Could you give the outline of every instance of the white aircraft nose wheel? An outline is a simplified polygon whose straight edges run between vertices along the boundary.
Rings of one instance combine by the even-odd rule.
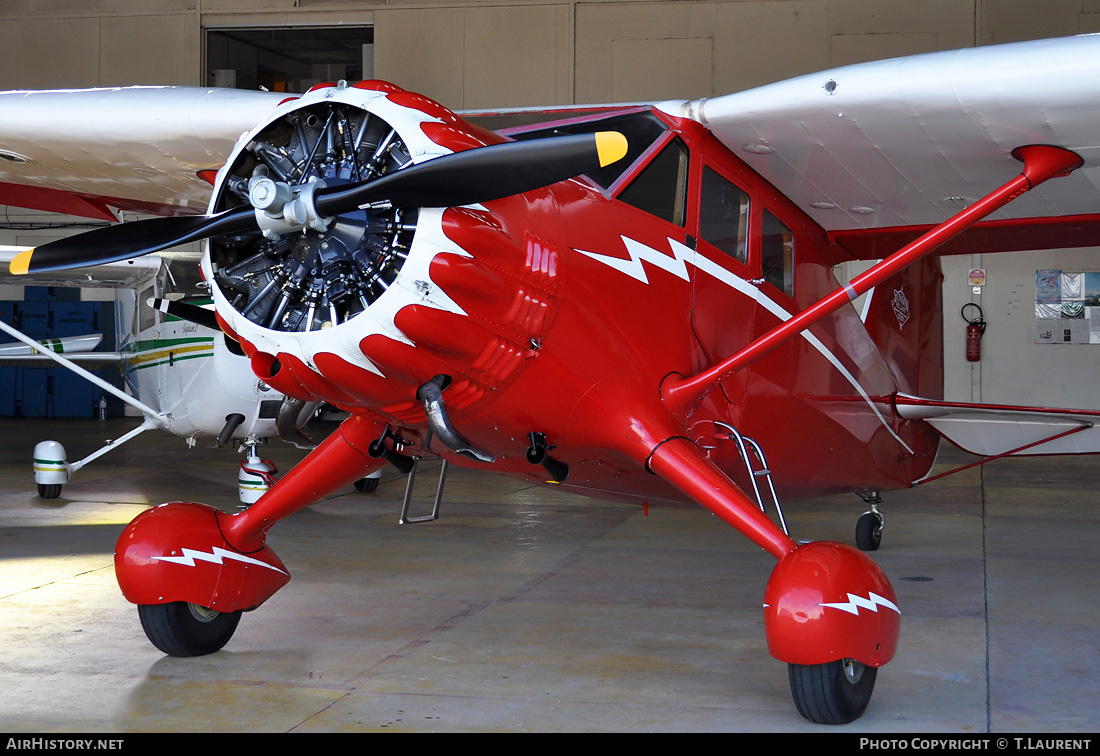
[[[836,661],[815,665],[788,664],[791,691],[800,714],[810,721],[821,724],[842,724],[850,722],[861,716],[869,703],[877,674],[877,668],[867,666],[853,659],[841,659]]]
[[[158,649],[171,656],[186,657],[205,655],[220,650],[232,637],[240,620],[241,612],[220,612],[186,602],[174,602],[165,604],[139,605],[138,610],[142,626],[148,638]]]
[[[877,510],[873,509],[864,513],[858,518],[855,530],[855,539],[857,547],[862,551],[876,551],[879,547],[884,526],[884,517]]]

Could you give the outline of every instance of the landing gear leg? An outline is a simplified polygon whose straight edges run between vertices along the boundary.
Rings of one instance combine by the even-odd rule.
[[[689,440],[671,437],[654,448],[647,461],[647,468],[731,524],[778,559],[764,592],[764,627],[770,654],[789,665],[789,680],[799,712],[813,721],[839,723],[852,721],[862,713],[869,702],[877,669],[894,658],[900,627],[900,612],[888,577],[871,558],[849,545],[824,541],[796,544],[787,536]]]
[[[831,662],[813,665],[788,664],[791,690],[798,710],[806,719],[821,724],[842,724],[850,722],[861,716],[869,703],[878,670],[851,659],[841,659]]]
[[[219,612],[192,603],[180,601],[162,604],[138,605],[138,611],[142,626],[148,638],[158,649],[171,656],[188,657],[210,654],[221,649],[232,637],[240,620],[241,612]]]
[[[884,526],[884,517],[878,509],[878,505],[882,500],[877,492],[859,494],[870,506],[870,510],[862,514],[857,521],[855,532],[855,539],[857,547],[862,551],[876,551],[879,547]]]
[[[247,510],[234,514],[193,502],[175,501],[143,511],[122,532],[115,549],[115,574],[125,599],[138,606],[142,625],[150,641],[160,650],[174,656],[194,656],[212,653],[222,648],[234,634],[242,612],[258,608],[290,580],[289,571],[266,543],[266,532],[280,520],[381,467],[384,462],[367,457],[364,449],[379,432],[374,421],[353,415]]]
[[[276,482],[273,474],[277,472],[275,465],[269,460],[261,459],[258,455],[256,448],[257,443],[255,439],[248,439],[242,447],[241,452],[246,450],[246,459],[240,462],[240,472],[238,476],[239,509],[244,510],[259,500]]]

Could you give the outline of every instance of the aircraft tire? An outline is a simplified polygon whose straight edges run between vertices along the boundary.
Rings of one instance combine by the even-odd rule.
[[[869,703],[878,670],[850,659],[844,659],[817,665],[788,664],[791,690],[799,713],[807,719],[820,724],[842,724],[850,722],[861,716]]]
[[[379,484],[379,478],[368,478],[370,477],[357,480],[354,484],[355,489],[359,492],[370,493],[375,491]]]
[[[41,499],[55,499],[59,497],[62,489],[62,484],[37,484],[38,493]]]
[[[143,629],[154,646],[170,656],[189,657],[209,654],[219,650],[228,642],[234,633],[240,620],[241,612],[218,612],[186,602],[170,602],[172,603],[138,606],[139,615]]]
[[[872,512],[866,512],[858,518],[855,531],[855,539],[857,547],[862,551],[876,551],[880,545],[882,533],[882,520]]]

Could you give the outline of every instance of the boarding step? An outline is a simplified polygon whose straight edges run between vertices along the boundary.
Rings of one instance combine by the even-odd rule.
[[[424,515],[413,517],[408,516],[411,504],[414,484],[420,461],[420,457],[414,457],[412,467],[407,476],[406,489],[399,521],[400,524],[408,524],[432,521],[438,519],[449,464],[446,459],[442,460],[432,511],[430,515]]]
[[[718,426],[727,432],[727,439],[735,442],[742,460],[745,464],[756,501],[761,511],[767,515],[766,495],[774,508],[781,528],[786,535],[790,535],[773,481],[772,474],[761,446],[753,439],[743,435],[733,426],[723,422],[715,422]],[[758,479],[763,479],[766,485],[763,491],[758,483]]]

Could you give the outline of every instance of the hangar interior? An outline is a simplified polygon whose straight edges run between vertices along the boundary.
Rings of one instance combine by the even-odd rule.
[[[4,50],[0,90],[170,84],[191,86],[235,82],[237,86],[300,89],[322,80],[373,76],[429,96],[455,110],[550,105],[633,102],[716,96],[835,66],[909,54],[1100,31],[1100,6],[1090,0],[1059,0],[1040,6],[1027,0],[956,0],[879,2],[875,0],[600,1],[427,3],[408,0],[381,3],[316,0],[184,0],[75,2],[16,0],[0,8],[0,49]],[[944,259],[945,397],[951,400],[1034,405],[1039,386],[1046,406],[1098,409],[1100,402],[1089,381],[1065,378],[1089,375],[1096,361],[1089,346],[1037,344],[1032,295],[1036,270],[1089,271],[1092,250],[1053,250],[983,257],[978,253]],[[47,217],[15,208],[5,208],[0,244],[31,245],[62,236],[66,225],[88,219]],[[966,361],[964,303],[980,304],[987,324],[980,363]],[[969,270],[985,270],[984,284],[970,285]],[[21,291],[0,291],[0,300],[19,302]],[[86,301],[105,296],[86,291]]]
[[[470,729],[537,730],[813,730],[791,712],[778,663],[767,659],[753,608],[769,562],[706,514],[682,510],[642,513],[625,505],[569,499],[460,474],[447,493],[457,515],[405,535],[392,516],[404,482],[389,474],[370,502],[337,496],[283,526],[287,561],[309,566],[295,584],[310,589],[275,600],[241,645],[194,665],[162,657],[148,645],[114,585],[108,555],[120,527],[141,507],[178,495],[233,507],[222,473],[236,462],[166,436],[113,454],[53,507],[33,497],[29,450],[39,438],[63,436],[78,448],[129,429],[129,419],[94,421],[96,392],[12,371],[0,409],[4,432],[0,624],[10,659],[1,672],[0,729],[11,731]],[[711,97],[826,68],[902,55],[1100,31],[1100,0],[532,0],[381,1],[297,0],[13,0],[0,7],[0,90],[170,85],[301,91],[322,80],[380,78],[462,110]],[[1093,731],[1097,723],[1090,670],[1100,658],[1094,637],[1097,551],[1089,536],[1097,521],[1089,505],[1096,463],[1087,459],[1008,461],[893,498],[886,507],[894,553],[881,553],[915,608],[909,655],[855,730]],[[1074,336],[1041,338],[1035,313],[1038,271],[1100,271],[1096,248],[944,257],[945,398],[958,401],[1100,409],[1095,377],[1100,345]],[[32,320],[37,312],[68,310],[77,324],[114,320],[114,295],[101,290],[59,291],[0,285],[0,316]],[[33,246],[100,223],[92,220],[4,206],[0,245]],[[819,536],[849,529],[860,507],[855,498],[797,503],[792,517]],[[980,305],[986,324],[980,361],[967,361],[965,304]],[[280,470],[293,465],[291,451],[278,450]],[[766,678],[764,704],[749,695]],[[730,586],[733,572],[752,577]]]

